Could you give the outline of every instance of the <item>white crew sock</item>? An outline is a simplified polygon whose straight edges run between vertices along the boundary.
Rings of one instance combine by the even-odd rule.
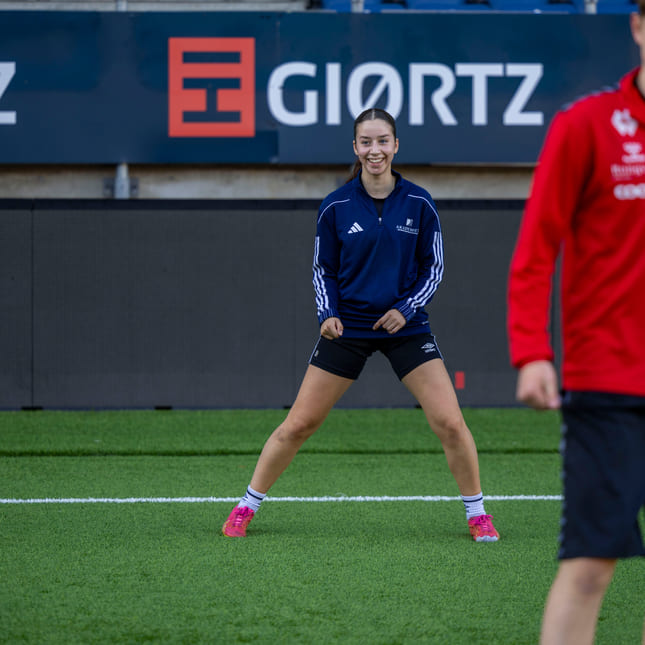
[[[473,496],[461,496],[466,510],[467,519],[485,514],[483,498],[483,494],[481,492]]]
[[[255,490],[248,486],[246,493],[243,497],[238,504],[238,507],[247,507],[251,508],[255,512],[257,512],[259,508],[261,503],[264,499],[266,497],[266,493],[261,493]]]

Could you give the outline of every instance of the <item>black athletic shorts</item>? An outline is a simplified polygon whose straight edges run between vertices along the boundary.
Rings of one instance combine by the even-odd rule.
[[[563,432],[562,442],[564,499],[562,511],[559,558],[592,557],[613,559],[645,555],[645,550],[639,526],[639,513],[645,504],[645,398],[593,392],[567,392],[562,400]]]
[[[375,339],[341,337],[333,340],[320,337],[312,353],[309,363],[333,374],[354,380],[358,378],[368,358],[376,351],[380,351],[387,357],[399,379],[403,379],[407,374],[420,365],[436,358],[442,358],[434,337],[430,332],[398,337],[373,338]]]

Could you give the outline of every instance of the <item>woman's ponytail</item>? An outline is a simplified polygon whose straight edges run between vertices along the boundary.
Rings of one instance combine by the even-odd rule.
[[[347,183],[351,182],[353,180],[357,177],[360,172],[361,168],[361,164],[359,159],[357,158],[354,163],[352,167],[350,175],[346,182]]]

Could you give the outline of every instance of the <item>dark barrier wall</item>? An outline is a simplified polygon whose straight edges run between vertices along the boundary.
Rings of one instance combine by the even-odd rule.
[[[26,11],[0,13],[0,163],[109,163],[344,164],[351,151],[347,138],[353,120],[365,107],[384,107],[397,118],[399,135],[406,143],[398,157],[400,164],[457,163],[534,163],[548,124],[556,110],[576,97],[610,84],[639,63],[638,51],[630,36],[628,15],[565,15],[451,12],[360,14],[225,12],[154,13]]]
[[[6,204],[5,208],[0,208],[0,256],[2,263],[0,274],[0,407],[19,407],[31,405],[33,380],[32,315],[33,311],[32,293],[33,281],[32,248],[32,237],[33,223],[31,211],[23,205]]]
[[[292,403],[318,333],[311,282],[311,268],[318,202],[264,201],[163,202],[0,201],[2,272],[0,279],[4,332],[0,336],[0,407],[88,408],[177,407],[283,407]],[[445,279],[429,308],[431,322],[463,405],[512,405],[515,374],[508,364],[505,327],[506,276],[521,213],[521,202],[438,202],[445,241]],[[345,407],[414,405],[414,401],[380,355],[370,359],[364,373],[340,404]]]

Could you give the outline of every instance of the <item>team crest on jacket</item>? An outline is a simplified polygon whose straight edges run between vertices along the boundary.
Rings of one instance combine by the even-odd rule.
[[[620,110],[616,109],[613,113],[611,119],[612,125],[621,136],[634,136],[638,128],[638,124],[636,120],[634,120],[630,113],[629,109]]]
[[[414,227],[414,220],[411,218],[406,218],[406,225],[397,225],[396,228],[397,231],[406,233],[414,235],[418,235],[419,229]]]

